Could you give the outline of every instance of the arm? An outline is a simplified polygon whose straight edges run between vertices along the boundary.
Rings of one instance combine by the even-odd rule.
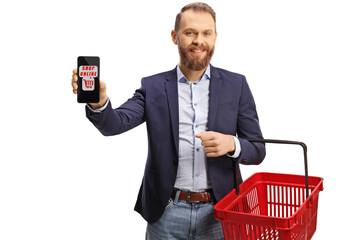
[[[94,125],[104,136],[109,136],[113,135],[120,134],[133,128],[139,125],[145,121],[145,84],[143,79],[140,88],[136,90],[132,98],[128,99],[124,104],[114,110],[111,105],[111,101],[110,100],[104,110],[99,113],[93,111],[86,107],[86,116]]]
[[[260,127],[255,103],[251,92],[245,77],[243,77],[242,92],[238,109],[237,126],[237,136],[240,142],[241,148],[241,152],[239,156],[236,161],[243,164],[249,165],[260,164],[265,157],[266,152],[264,143],[251,143],[246,139],[263,139]]]

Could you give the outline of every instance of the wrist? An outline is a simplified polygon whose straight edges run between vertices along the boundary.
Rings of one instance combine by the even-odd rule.
[[[233,155],[236,149],[236,147],[234,139],[232,135],[228,135],[229,143],[229,149],[228,153],[232,155]]]
[[[108,99],[107,95],[105,98],[101,99],[100,100],[98,103],[89,103],[89,104],[93,110],[96,110],[103,107],[106,103]]]

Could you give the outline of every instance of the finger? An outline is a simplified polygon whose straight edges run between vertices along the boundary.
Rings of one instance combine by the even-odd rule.
[[[77,76],[77,69],[73,69],[73,74],[76,74]]]
[[[78,79],[77,75],[73,75],[72,78],[72,85],[74,82],[77,83]]]
[[[73,85],[73,93],[76,94],[78,93],[77,85],[74,87]]]
[[[100,88],[101,90],[106,89],[106,83],[100,80],[99,82],[100,86]]]
[[[210,131],[208,132],[202,132],[196,135],[197,136],[199,136],[203,141],[206,140],[210,140],[214,139],[216,134],[213,133],[215,132]]]
[[[217,146],[217,144],[218,146],[217,141],[213,140],[203,140],[201,143],[202,146],[211,147]]]
[[[78,86],[77,81],[72,81],[72,86],[74,90],[77,90]]]
[[[199,133],[194,136],[197,138],[201,138],[201,137],[203,133],[203,132]]]
[[[218,149],[215,147],[204,147],[204,152],[209,153],[213,153],[217,152]]]

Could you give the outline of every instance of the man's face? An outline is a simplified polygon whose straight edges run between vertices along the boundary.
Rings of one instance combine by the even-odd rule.
[[[206,12],[196,12],[189,10],[184,12],[181,19],[179,28],[178,32],[172,31],[172,38],[174,43],[178,45],[179,52],[180,56],[180,65],[185,67],[191,70],[198,71],[205,69],[208,65],[214,52],[214,50],[217,34],[215,28],[215,23],[210,13]]]

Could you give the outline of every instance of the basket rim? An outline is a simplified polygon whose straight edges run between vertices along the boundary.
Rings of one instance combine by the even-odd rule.
[[[236,196],[235,189],[230,192],[214,206],[214,211],[225,215],[229,214],[234,215],[250,217],[253,217],[270,221],[279,221],[288,222],[296,220],[296,217],[302,212],[306,210],[306,206],[310,204],[313,199],[318,195],[320,191],[323,191],[323,183],[324,179],[322,177],[312,176],[308,176],[308,178],[313,180],[317,180],[317,184],[309,184],[309,189],[311,189],[311,193],[308,198],[304,200],[298,208],[291,216],[287,217],[280,217],[261,215],[232,211],[230,210],[236,203],[252,190],[256,185],[261,184],[268,184],[282,186],[295,187],[295,186],[303,188],[305,187],[305,183],[302,184],[298,183],[292,183],[287,185],[283,182],[265,181],[267,180],[257,181],[247,187],[245,191]],[[304,175],[300,175],[280,173],[262,172],[258,172],[253,174],[241,184],[247,183],[251,180],[259,175],[263,175],[285,176],[301,177],[305,177]],[[225,200],[229,201],[227,205],[223,207],[219,207],[223,201],[227,201]],[[224,217],[224,219],[217,218],[217,219],[225,222],[227,217]]]

